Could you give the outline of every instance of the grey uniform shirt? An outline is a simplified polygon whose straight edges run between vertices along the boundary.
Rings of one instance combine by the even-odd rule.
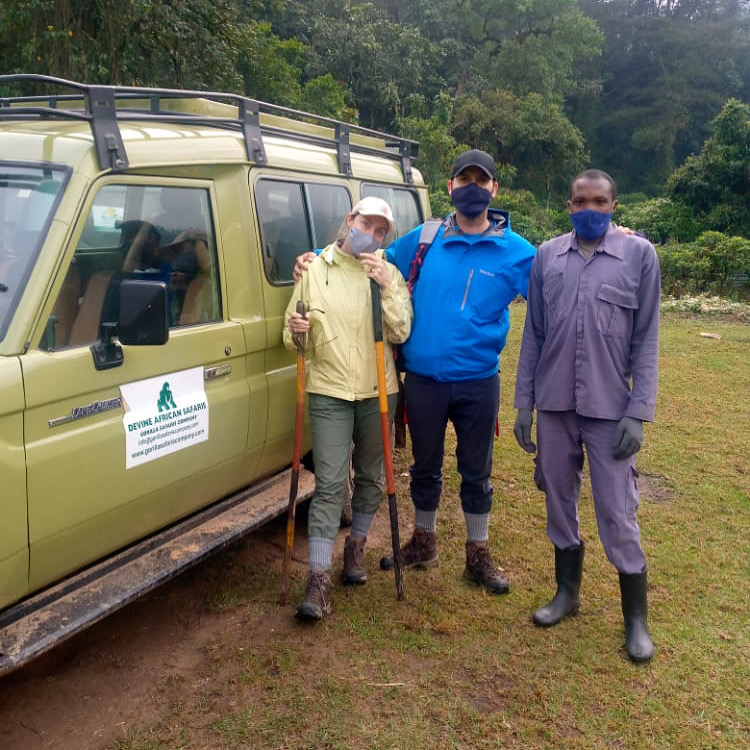
[[[623,415],[650,422],[654,418],[658,373],[658,339],[660,288],[659,262],[653,245],[644,238],[623,234],[611,225],[602,242],[587,260],[579,251],[575,232],[559,236],[541,245],[532,265],[529,287],[527,312],[518,367],[515,395],[515,408],[555,411],[572,410],[585,417],[619,420]]]

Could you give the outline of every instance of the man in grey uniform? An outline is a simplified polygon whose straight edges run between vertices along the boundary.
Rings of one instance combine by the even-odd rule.
[[[660,273],[655,248],[643,237],[620,233],[609,222],[617,204],[615,183],[608,173],[589,169],[573,179],[568,206],[574,230],[542,244],[531,269],[527,312],[517,374],[515,406],[518,410],[514,431],[518,444],[529,453],[537,451],[530,434],[536,406],[538,452],[534,480],[546,495],[548,536],[555,546],[556,595],[548,604],[534,611],[533,622],[546,628],[578,610],[584,546],[579,534],[578,505],[585,448],[589,466],[599,535],[610,563],[618,570],[628,656],[634,661],[648,661],[654,654],[647,623],[647,572],[636,516],[639,500],[634,457],[643,441],[643,422],[654,418],[657,388]]]

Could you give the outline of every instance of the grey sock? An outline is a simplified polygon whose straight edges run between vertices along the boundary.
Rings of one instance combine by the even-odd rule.
[[[334,540],[313,537],[309,539],[309,563],[311,571],[330,570],[332,565],[332,557]]]
[[[489,513],[483,514],[472,514],[464,512],[467,531],[467,541],[472,542],[483,542],[488,541],[489,531]]]
[[[425,511],[416,509],[415,516],[415,526],[427,532],[435,533],[436,529],[436,525],[437,511]]]
[[[366,538],[374,516],[373,514],[365,514],[357,512],[353,512],[352,517],[351,535],[355,537]]]

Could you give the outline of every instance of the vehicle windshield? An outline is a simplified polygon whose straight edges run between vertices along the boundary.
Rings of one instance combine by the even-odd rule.
[[[34,165],[0,162],[0,342],[4,339],[14,313],[24,292],[41,247],[48,232],[52,217],[69,175],[69,168],[52,165]]]

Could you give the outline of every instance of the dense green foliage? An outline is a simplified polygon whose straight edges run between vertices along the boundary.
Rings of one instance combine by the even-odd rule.
[[[671,175],[668,184],[668,190],[673,199],[686,206],[696,213],[699,221],[713,228],[750,237],[750,107],[734,99],[729,101],[712,124],[713,134],[705,143],[699,155],[689,157],[686,162]]]
[[[699,245],[702,232],[722,232],[728,244],[735,237],[750,237],[750,107],[750,0],[331,0],[6,0],[0,7],[0,70],[35,72],[91,82],[226,90],[412,137],[422,143],[418,164],[430,186],[434,213],[443,215],[450,207],[445,181],[454,155],[466,147],[480,147],[495,155],[502,192],[494,204],[512,209],[514,227],[536,242],[569,226],[564,211],[569,181],[582,167],[595,166],[608,170],[627,193],[616,218],[660,243]]]
[[[727,236],[721,233],[708,231],[700,235],[695,242],[682,244],[668,243],[658,247],[663,282],[664,292],[676,296],[706,293],[729,298],[743,297],[747,298],[750,287],[750,240],[736,236]]]
[[[601,90],[594,96],[587,92],[577,100],[574,121],[586,132],[594,163],[614,174],[623,190],[645,190],[652,194],[658,193],[667,177],[690,153],[697,152],[708,134],[708,124],[729,98],[750,99],[750,43],[748,3],[743,0],[582,0],[581,7],[597,21],[605,36],[601,62],[596,71],[601,80]]]

